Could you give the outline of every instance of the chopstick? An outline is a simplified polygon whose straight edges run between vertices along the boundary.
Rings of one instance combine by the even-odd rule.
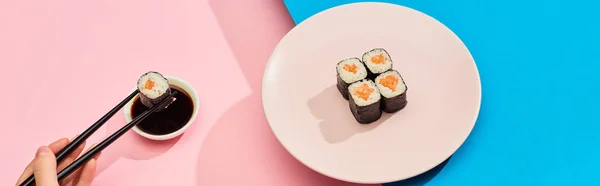
[[[178,91],[173,91],[169,96],[164,99],[159,103],[155,105],[150,109],[144,112],[130,122],[126,125],[117,131],[84,154],[79,158],[62,170],[57,174],[58,181],[60,181],[82,166],[88,161],[115,141],[129,130],[155,112],[160,106],[164,106],[167,102],[172,101],[172,97],[176,95]],[[76,139],[81,138],[79,143],[84,141],[104,123],[119,110],[125,105],[121,103],[126,103],[134,97],[139,92],[136,90],[122,102],[114,108],[97,122],[85,131],[78,137]],[[35,180],[32,174],[27,180],[20,184],[20,186],[29,186],[33,184]],[[67,146],[70,146],[76,142],[75,140]],[[79,146],[77,145],[72,145],[72,148]],[[65,152],[69,150],[67,149]],[[94,129],[92,128],[97,127]]]
[[[115,114],[139,93],[137,89],[133,92],[118,104],[102,117],[92,125],[79,135],[71,142],[65,147],[59,151],[56,155],[56,160],[58,164],[64,160],[68,155],[85,141]],[[24,181],[19,185],[22,186],[32,185],[35,181],[33,174]]]
[[[178,91],[173,91],[170,95],[162,100],[162,101],[155,105],[150,109],[144,112],[120,129],[94,147],[61,171],[58,174],[58,180],[60,181],[76,170],[111,144],[133,127],[138,124],[149,116],[153,113],[160,107],[165,105],[165,103],[172,101],[172,97],[176,95]]]

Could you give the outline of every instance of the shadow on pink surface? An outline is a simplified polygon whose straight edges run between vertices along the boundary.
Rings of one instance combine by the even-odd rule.
[[[239,102],[223,114],[213,127],[206,138],[198,155],[197,176],[197,185],[260,185],[264,186],[273,185],[310,185],[314,186],[323,185],[356,185],[329,178],[311,170],[293,158],[281,145],[272,133],[264,116],[261,101],[261,84],[264,68],[272,50],[279,41],[290,29],[294,27],[294,23],[281,0],[238,1],[230,0],[209,0],[210,5],[229,44],[253,92],[250,96]],[[249,22],[248,16],[257,17]],[[253,47],[257,45],[269,46],[271,47]]]
[[[132,129],[110,145],[110,148],[106,148],[102,153],[101,158],[99,158],[99,162],[97,170],[98,175],[102,174],[103,172],[120,158],[125,158],[133,160],[148,160],[157,157],[171,149],[179,140],[181,136],[169,140],[161,141],[152,141],[136,134]],[[107,128],[106,136],[102,139],[104,139],[118,130],[126,124],[123,122],[108,122],[105,124]],[[116,116],[123,113],[121,111]]]
[[[99,162],[97,170],[97,175],[101,174],[114,163],[121,158],[124,158],[132,160],[149,160],[158,157],[167,152],[177,143],[181,143],[180,140],[184,135],[194,135],[194,132],[197,125],[191,125],[184,134],[181,135],[172,139],[161,141],[147,139],[139,135],[132,130],[129,131],[112,144],[102,152],[101,158],[99,158]],[[105,124],[106,128],[106,133],[102,140],[106,139],[107,137],[123,127],[126,123],[123,118],[120,118],[121,121],[110,121]],[[113,116],[116,117],[122,117],[123,109]]]
[[[184,143],[187,141],[180,139],[186,135],[193,136],[198,126],[195,124],[188,127],[187,131],[180,136],[167,140],[160,141],[158,140],[151,140],[143,137],[131,130],[130,130],[113,143],[109,147],[102,151],[101,157],[98,159],[97,176],[101,175],[102,173],[117,161],[122,158],[139,161],[140,160],[150,160],[166,153],[174,146],[178,143]],[[126,125],[126,120],[122,117],[124,111],[120,110],[114,117],[119,117],[119,120],[112,120],[105,123],[106,131],[105,136],[101,138],[104,140],[121,128]],[[199,113],[197,117],[202,117]]]

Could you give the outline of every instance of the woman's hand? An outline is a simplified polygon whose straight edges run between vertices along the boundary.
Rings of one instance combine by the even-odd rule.
[[[66,185],[81,186],[91,186],[96,174],[96,161],[99,155],[90,160],[83,166],[64,179],[59,183],[57,179],[57,173],[73,162],[83,150],[85,146],[85,141],[58,165],[56,163],[56,159],[55,154],[59,152],[64,147],[69,144],[69,140],[67,138],[63,138],[47,146],[43,146],[38,149],[34,159],[28,165],[18,180],[16,186],[20,184],[32,174],[33,174],[35,178],[36,186],[62,186]]]

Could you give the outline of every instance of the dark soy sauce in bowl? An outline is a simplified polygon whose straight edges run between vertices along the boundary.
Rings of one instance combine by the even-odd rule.
[[[145,133],[153,135],[164,135],[172,133],[184,127],[191,118],[194,111],[194,104],[192,99],[187,92],[176,86],[170,85],[171,91],[176,91],[179,93],[173,97],[177,99],[164,110],[152,114],[137,125],[135,126]],[[138,117],[137,116],[150,109],[142,104],[139,97],[136,98],[131,107],[132,118]]]

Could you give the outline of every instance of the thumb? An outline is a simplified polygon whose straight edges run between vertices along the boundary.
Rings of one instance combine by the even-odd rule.
[[[36,182],[36,186],[59,186],[57,179],[57,173],[56,158],[54,154],[50,148],[46,146],[41,146],[36,153],[36,157],[33,162],[32,168]]]

